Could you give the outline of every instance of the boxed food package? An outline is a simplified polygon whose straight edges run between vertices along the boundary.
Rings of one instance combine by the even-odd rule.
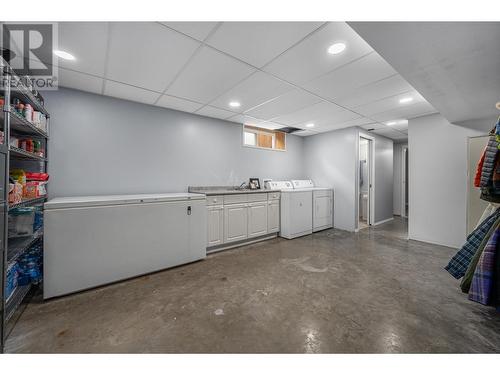
[[[9,184],[9,204],[14,204],[19,203],[22,201],[23,195],[23,185],[18,182],[14,182]]]

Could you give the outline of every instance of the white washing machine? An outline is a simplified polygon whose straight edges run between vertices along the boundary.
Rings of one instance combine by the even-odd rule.
[[[312,203],[312,231],[315,232],[333,227],[333,189],[329,188],[315,186],[312,180],[292,180],[291,183],[296,191],[311,191],[312,195],[311,199]]]
[[[266,183],[266,187],[270,189],[279,189],[281,193],[280,216],[281,220],[280,231],[279,236],[290,239],[310,234],[312,233],[313,221],[312,195],[313,191],[309,189],[294,189],[293,184],[289,181],[270,181]]]

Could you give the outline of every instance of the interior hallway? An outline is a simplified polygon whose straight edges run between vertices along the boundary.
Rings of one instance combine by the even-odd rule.
[[[128,352],[303,353],[344,353],[497,352],[500,345],[500,316],[494,309],[471,302],[460,292],[457,283],[443,268],[455,250],[450,248],[405,240],[407,221],[396,216],[394,221],[364,230],[356,234],[337,230],[329,230],[293,240],[277,239],[211,255],[206,260],[79,294],[42,303],[31,302],[7,342],[7,352],[43,353],[48,352]]]

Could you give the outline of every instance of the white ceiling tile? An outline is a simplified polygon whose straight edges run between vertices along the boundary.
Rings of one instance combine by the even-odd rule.
[[[285,127],[281,124],[279,124],[271,122],[262,122],[258,124],[258,127],[266,129],[274,130],[279,129]]]
[[[265,121],[266,120],[258,119],[256,118],[251,116],[240,114],[239,114],[226,119],[229,121],[238,123],[243,124],[252,125],[256,125],[261,123]]]
[[[108,29],[108,23],[104,22],[60,22],[58,25],[58,44],[57,49],[70,53],[75,56],[75,60],[70,61],[62,59],[58,59],[58,64],[60,67],[104,77]]]
[[[377,129],[386,129],[387,127],[388,126],[379,123],[373,122],[370,123],[362,125],[360,125],[360,127],[366,130]]]
[[[265,73],[257,71],[242,82],[209,104],[221,108],[229,108],[229,102],[233,101],[237,101],[241,103],[241,107],[237,108],[237,112],[243,112],[278,96],[286,92],[294,89],[294,87]]]
[[[160,22],[164,25],[174,29],[180,32],[190,36],[200,41],[204,40],[214,28],[217,24],[217,22]]]
[[[279,57],[263,69],[296,84],[301,84],[326,73],[373,51],[373,49],[361,38],[344,22],[331,22]],[[347,47],[344,52],[336,55],[332,55],[327,52],[327,48],[337,42],[344,42]]]
[[[370,119],[358,116],[357,118],[353,118],[353,119],[342,122],[337,122],[337,121],[331,124],[331,126],[335,126],[340,129],[341,128],[351,127],[358,126],[366,126],[369,124],[373,125],[374,121]]]
[[[198,103],[184,99],[171,96],[167,95],[162,95],[156,104],[158,106],[169,108],[181,111],[188,112],[193,112],[200,108],[203,104]]]
[[[378,100],[355,108],[353,109],[365,116],[369,116],[388,111],[401,108],[409,104],[402,104],[398,101],[403,98],[413,98],[412,104],[420,103],[426,101],[423,97],[415,91],[404,93]]]
[[[206,42],[208,44],[216,48],[257,67],[261,67],[292,46],[321,25],[321,22],[224,22]]]
[[[312,105],[297,111],[292,112],[288,114],[274,118],[273,121],[291,126],[302,123],[306,123],[309,122],[313,123],[327,117],[331,117],[333,115],[337,112],[343,110],[343,108],[331,103],[324,101],[319,102],[319,103]]]
[[[322,100],[302,90],[294,90],[282,95],[281,96],[254,108],[245,113],[254,117],[269,120],[298,110],[317,103],[321,102]]]
[[[196,111],[196,114],[202,115],[204,116],[222,119],[226,119],[234,116],[236,114],[233,112],[210,106],[206,106]]]
[[[374,82],[364,86],[358,87],[351,91],[343,93],[340,97],[336,98],[335,102],[348,107],[357,107],[378,100],[406,92],[414,91],[411,85],[404,80],[399,74],[396,74],[387,78]]]
[[[310,130],[301,130],[293,133],[293,135],[302,136],[309,136],[313,135],[318,134],[318,132]]]
[[[397,73],[395,71],[381,56],[374,52],[316,79],[304,85],[305,88],[317,94],[333,100],[344,95],[347,92],[352,92],[355,88],[359,88],[372,82],[386,78]]]
[[[156,23],[136,22],[128,22],[124,23],[111,23],[111,37],[109,49],[109,56],[107,78],[156,91],[163,91],[189,59],[200,43]]]
[[[207,103],[211,101],[231,88],[255,71],[255,70],[247,65],[214,50],[208,47],[203,47],[190,62],[180,75],[171,86],[167,92],[172,95],[190,99],[198,102]]]
[[[436,111],[429,103],[425,102],[420,102],[413,104],[408,104],[395,109],[384,112],[379,113],[371,116],[370,117],[377,121],[384,122],[390,121],[396,119],[409,119],[417,117],[436,112]]]
[[[395,130],[389,129],[378,129],[371,131],[374,133],[388,138],[395,139],[399,139],[406,138],[405,135]]]
[[[106,81],[105,86],[104,95],[137,102],[148,104],[153,104],[158,98],[160,94],[147,90],[111,81]]]
[[[60,68],[58,75],[58,87],[64,87],[71,88],[93,93],[100,94],[102,91],[103,79],[82,73],[70,71]]]

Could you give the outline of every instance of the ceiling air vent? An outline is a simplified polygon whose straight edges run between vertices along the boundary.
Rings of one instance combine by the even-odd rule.
[[[298,128],[292,127],[283,127],[275,130],[278,131],[286,133],[292,133],[303,130]]]

